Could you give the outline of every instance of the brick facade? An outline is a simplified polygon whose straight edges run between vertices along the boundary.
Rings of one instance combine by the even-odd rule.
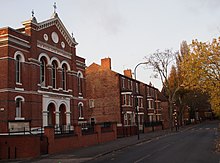
[[[123,135],[132,135],[137,133],[137,119],[139,124],[139,130],[144,132],[144,127],[146,122],[155,122],[155,124],[161,124],[156,122],[167,120],[164,115],[168,112],[167,108],[167,104],[159,90],[153,87],[132,78],[132,74],[131,70],[125,70],[123,75],[115,72],[111,70],[111,58],[105,58],[101,60],[101,65],[94,63],[87,67],[86,72],[86,89],[87,97],[89,100],[89,107],[87,114],[88,119],[97,123],[104,122],[117,122],[118,132],[118,136]],[[161,105],[162,100],[164,103],[162,109]],[[138,120],[137,117],[137,110],[138,112]]]
[[[38,23],[34,16],[30,20],[23,22],[23,28],[15,29],[8,27],[0,29],[0,76],[1,80],[0,85],[0,132],[17,131],[27,129],[25,130],[52,125],[57,127],[61,126],[65,127],[80,123],[86,122],[84,115],[87,104],[85,97],[85,59],[76,55],[76,43],[75,38],[70,35],[61,21],[57,13],[54,13],[52,17],[48,20]]]

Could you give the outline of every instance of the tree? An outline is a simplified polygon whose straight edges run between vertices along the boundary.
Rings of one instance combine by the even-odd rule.
[[[198,89],[209,94],[212,107],[217,114],[220,115],[220,60],[220,38],[218,39],[213,39],[212,43],[207,42],[205,43],[194,40],[193,39],[192,44],[189,45],[189,49],[188,54],[183,56],[182,60],[180,62],[180,68],[184,86],[188,89]]]
[[[164,91],[166,92],[168,100],[169,108],[169,113],[170,127],[172,130],[173,124],[172,126],[173,118],[173,103],[175,102],[176,94],[180,88],[180,83],[178,82],[175,83],[175,87],[174,85],[174,82],[170,79],[169,81],[169,71],[172,65],[174,65],[175,61],[176,58],[178,53],[173,51],[169,49],[165,50],[166,51],[161,52],[158,50],[154,53],[149,56],[150,57],[145,57],[146,61],[147,62],[149,67],[153,69],[154,75],[156,77],[160,76],[159,77],[162,83]],[[174,71],[175,67],[173,66],[172,70]]]

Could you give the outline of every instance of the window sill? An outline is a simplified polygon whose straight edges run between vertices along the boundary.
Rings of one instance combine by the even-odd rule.
[[[25,120],[25,118],[23,117],[15,117],[15,120]]]
[[[22,83],[18,82],[16,82],[16,85],[22,85]]]
[[[18,91],[24,91],[24,88],[19,88],[15,87],[15,90]]]

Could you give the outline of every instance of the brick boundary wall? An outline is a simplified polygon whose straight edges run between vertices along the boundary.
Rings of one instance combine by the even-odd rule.
[[[77,149],[77,148],[90,146],[110,141],[117,139],[117,133],[116,124],[112,124],[111,129],[107,132],[101,132],[101,125],[95,125],[93,134],[86,135],[82,135],[81,126],[74,126],[74,134],[62,135],[56,136],[54,131],[54,127],[44,127],[44,134],[42,137],[33,135],[8,135],[0,136],[0,160],[14,159],[23,158],[33,158],[38,157],[42,154],[53,154],[70,150]]]

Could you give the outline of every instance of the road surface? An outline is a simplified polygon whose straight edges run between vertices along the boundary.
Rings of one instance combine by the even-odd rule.
[[[117,151],[111,153],[97,158],[96,159],[85,161],[91,163],[97,163],[102,162],[106,163],[110,162],[119,163],[175,163],[220,163],[220,154],[215,151],[215,141],[217,137],[218,133],[217,126],[218,128],[218,122],[207,122],[209,123],[204,123],[197,125],[191,129],[179,132],[155,139],[140,143],[130,147]]]

